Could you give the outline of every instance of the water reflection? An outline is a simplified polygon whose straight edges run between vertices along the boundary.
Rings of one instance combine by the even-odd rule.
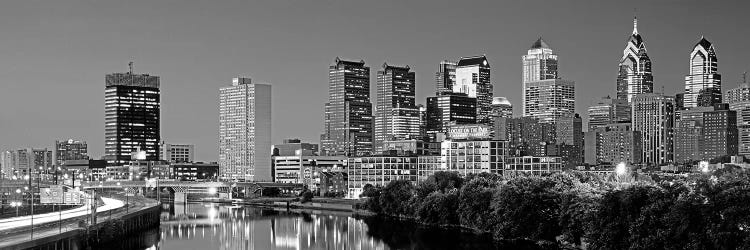
[[[494,249],[498,248],[489,236],[480,236],[449,230],[421,227],[413,223],[379,218],[355,218],[349,213],[322,211],[292,211],[244,206],[235,206],[206,203],[190,203],[188,204],[164,204],[160,228],[143,232],[115,244],[94,247],[105,249],[175,249],[183,250],[192,249],[280,249],[284,250],[317,249],[446,249]]]

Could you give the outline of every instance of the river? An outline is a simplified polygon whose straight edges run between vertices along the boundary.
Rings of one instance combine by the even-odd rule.
[[[97,249],[152,249],[175,250],[202,249],[368,249],[499,249],[535,248],[533,244],[508,243],[500,244],[492,241],[489,235],[479,235],[452,230],[420,226],[414,223],[378,217],[361,218],[346,212],[274,209],[258,207],[208,203],[171,204],[164,203],[161,218],[161,226],[126,238],[112,244],[93,247]]]

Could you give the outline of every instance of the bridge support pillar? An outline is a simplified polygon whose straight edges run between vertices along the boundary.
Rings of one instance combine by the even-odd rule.
[[[175,203],[179,202],[182,203],[186,203],[187,201],[188,191],[188,187],[173,187],[174,191],[174,201]]]

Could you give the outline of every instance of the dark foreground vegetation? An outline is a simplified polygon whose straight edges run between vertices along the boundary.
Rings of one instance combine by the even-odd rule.
[[[556,244],[561,247],[596,249],[750,249],[750,172],[738,168],[691,176],[646,176],[630,173],[620,176],[600,176],[571,172],[557,173],[540,177],[531,176],[507,178],[491,174],[471,175],[463,178],[453,172],[439,172],[416,186],[407,181],[393,181],[385,187],[366,186],[362,196],[369,197],[364,205],[366,209],[379,214],[413,219],[420,223],[450,227],[460,227],[490,234],[497,240],[530,240],[542,245]]]

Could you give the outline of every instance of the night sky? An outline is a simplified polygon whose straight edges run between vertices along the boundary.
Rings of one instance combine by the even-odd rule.
[[[576,81],[578,113],[585,114],[586,108],[596,97],[614,95],[617,65],[632,29],[632,17],[637,13],[641,33],[653,63],[655,90],[673,94],[683,88],[690,52],[702,34],[715,45],[725,90],[737,86],[743,71],[750,70],[750,1],[471,1],[117,1],[2,1],[0,9],[0,150],[28,147],[52,147],[55,139],[75,138],[88,141],[90,154],[95,158],[102,157],[104,137],[104,74],[116,72],[126,72],[128,61],[134,61],[135,72],[161,76],[162,98],[162,139],[168,142],[197,144],[197,161],[218,161],[218,89],[231,84],[232,77],[248,76],[257,82],[270,82],[273,86],[273,142],[294,137],[317,143],[323,126],[323,104],[327,101],[328,67],[336,57],[362,59],[371,67],[373,91],[377,72],[383,63],[409,66],[417,73],[417,103],[424,103],[426,97],[434,94],[434,74],[441,60],[486,53],[491,67],[496,96],[505,96],[512,102],[518,116],[521,108],[521,57],[538,37],[542,36],[559,56],[561,77]]]

